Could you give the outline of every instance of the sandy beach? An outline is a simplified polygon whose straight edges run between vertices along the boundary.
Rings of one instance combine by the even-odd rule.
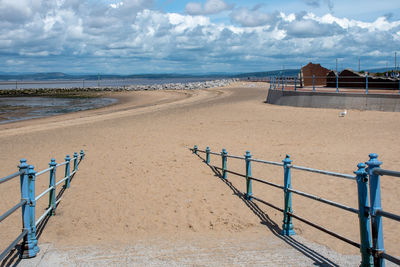
[[[65,193],[55,216],[50,219],[39,239],[39,244],[50,244],[58,249],[96,246],[105,247],[128,246],[144,240],[162,240],[172,244],[188,240],[201,240],[199,247],[207,247],[206,240],[241,240],[254,237],[269,238],[282,226],[282,214],[271,208],[258,204],[264,215],[260,216],[237,195],[237,191],[245,192],[245,182],[243,178],[227,175],[231,184],[226,184],[199,158],[188,150],[197,144],[202,150],[208,145],[212,151],[219,152],[224,148],[232,155],[243,155],[248,149],[255,158],[276,161],[282,161],[286,154],[290,154],[294,164],[304,166],[351,174],[355,171],[358,163],[368,161],[368,153],[378,153],[385,169],[400,170],[399,148],[400,113],[350,110],[345,117],[339,117],[340,110],[303,108],[271,105],[264,103],[269,85],[261,83],[235,83],[228,87],[202,90],[117,92],[104,94],[121,100],[118,104],[103,108],[51,117],[0,125],[0,177],[15,172],[20,158],[24,157],[39,170],[46,168],[52,156],[61,163],[66,155],[83,149],[87,155],[69,189]],[[297,196],[293,196],[293,208],[295,213],[359,243],[358,217],[353,214]],[[323,197],[357,208],[357,187],[354,181],[293,170],[292,175],[293,188]],[[358,249],[329,236],[294,219],[295,232],[309,242],[320,244],[345,255],[359,255]],[[400,215],[399,179],[382,176],[381,183],[383,209]],[[386,252],[400,257],[400,225],[384,218],[383,223]],[[0,238],[0,251],[20,233],[20,212],[1,223]],[[19,182],[14,180],[0,186],[0,214],[19,201]],[[283,185],[283,168],[253,163],[253,176]],[[283,191],[253,182],[254,195],[283,208]],[[244,162],[229,158],[227,168],[244,173]],[[48,187],[48,178],[46,174],[37,178],[36,192],[41,192]],[[38,201],[38,212],[47,208],[47,198]],[[221,158],[213,156],[210,163],[220,166]],[[62,168],[57,175],[59,180],[63,174]]]

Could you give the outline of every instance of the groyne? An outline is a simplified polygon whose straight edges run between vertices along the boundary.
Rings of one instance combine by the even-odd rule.
[[[0,96],[15,96],[38,95],[42,96],[47,95],[62,94],[70,94],[86,92],[93,92],[116,91],[132,91],[155,90],[187,90],[202,89],[220,87],[226,86],[232,83],[237,81],[239,79],[221,79],[219,80],[201,81],[197,82],[177,83],[154,84],[142,85],[138,84],[128,85],[104,86],[88,87],[81,87],[65,88],[61,87],[47,88],[34,88],[12,89],[4,89],[0,90]]]
[[[370,110],[396,112],[400,112],[400,95],[369,94],[368,94],[325,92],[313,92],[291,91],[274,90],[270,89],[267,96],[266,103],[279,105],[301,107],[324,108],[347,109]]]

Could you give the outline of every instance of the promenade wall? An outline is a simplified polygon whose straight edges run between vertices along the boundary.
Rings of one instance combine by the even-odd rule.
[[[269,90],[266,103],[280,105],[300,107],[327,108],[347,109],[370,110],[395,112],[400,112],[400,95],[365,94],[347,93],[325,92],[307,92],[293,91]]]

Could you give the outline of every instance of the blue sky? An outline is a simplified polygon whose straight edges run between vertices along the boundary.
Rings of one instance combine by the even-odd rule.
[[[193,1],[171,0],[0,0],[0,72],[52,72],[57,71],[69,73],[117,73],[124,74],[157,73],[251,72],[289,68],[297,68],[311,61],[333,69],[338,58],[339,68],[358,68],[359,57],[363,68],[394,67],[394,52],[400,53],[400,0],[373,1],[369,0],[315,0],[261,1],[197,0]]]

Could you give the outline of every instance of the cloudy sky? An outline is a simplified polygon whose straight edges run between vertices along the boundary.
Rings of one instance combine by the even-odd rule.
[[[400,59],[400,0],[273,0],[269,1],[253,0],[196,0],[192,1],[176,0],[0,0],[0,72],[48,72],[59,71],[69,73],[117,73],[124,74],[147,73],[178,73],[241,72],[272,70],[284,68],[298,68],[311,60],[333,69],[337,58],[340,68],[350,67],[358,70],[358,58],[362,68],[394,66],[394,52],[398,52]]]

